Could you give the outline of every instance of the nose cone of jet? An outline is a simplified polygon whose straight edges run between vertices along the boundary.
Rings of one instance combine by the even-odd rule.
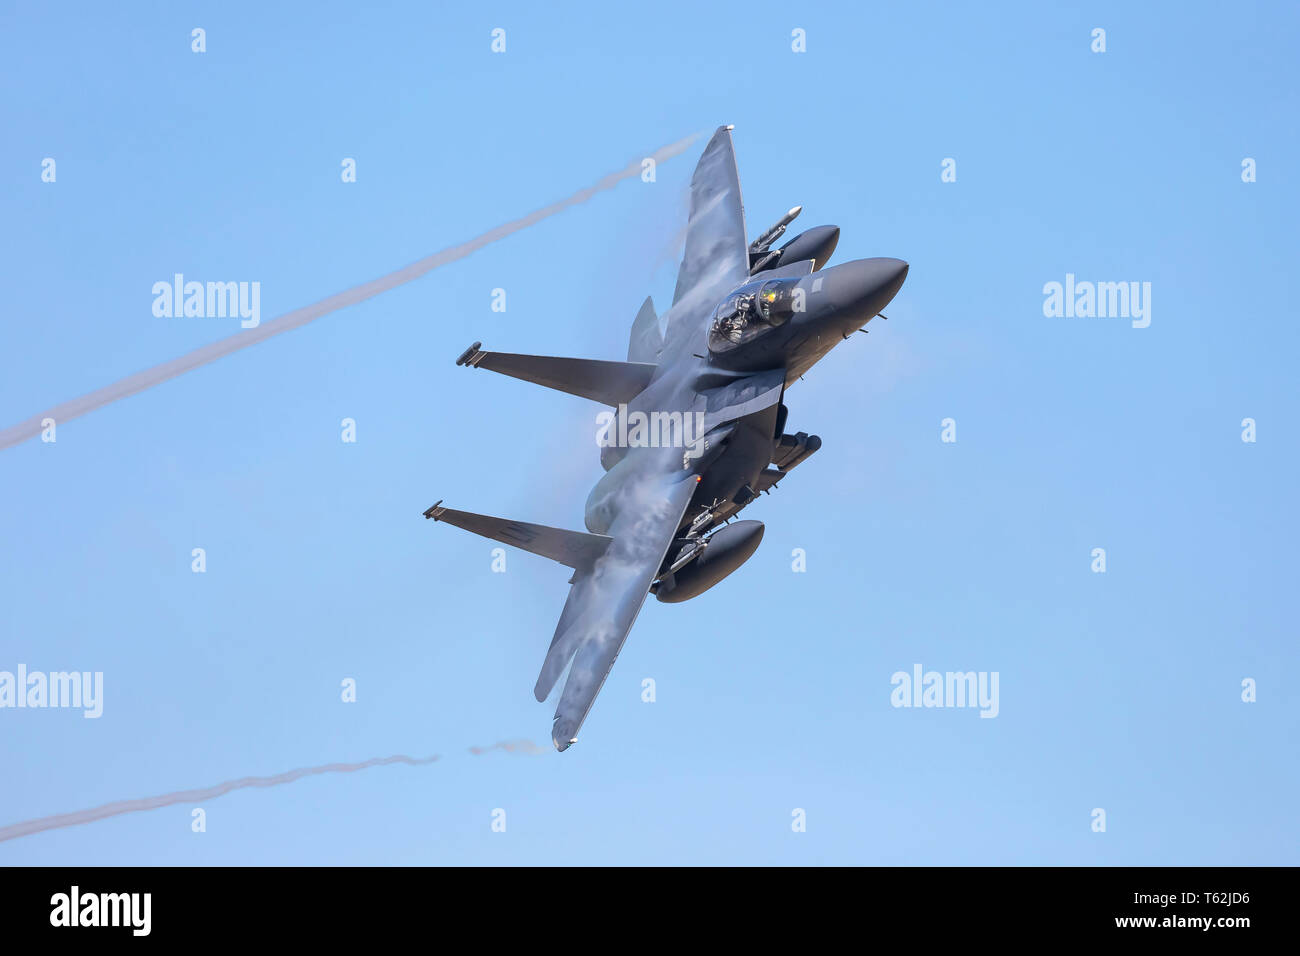
[[[908,262],[893,258],[873,258],[853,261],[833,267],[824,272],[830,300],[836,309],[852,313],[865,321],[885,308],[901,288],[909,269]]]

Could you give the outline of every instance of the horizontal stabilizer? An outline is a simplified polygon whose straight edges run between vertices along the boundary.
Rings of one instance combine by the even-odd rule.
[[[612,406],[630,402],[646,388],[657,367],[653,364],[530,355],[481,351],[476,342],[457,361],[458,365],[486,369]]]
[[[445,508],[439,502],[423,513],[425,517],[445,522],[480,535],[548,558],[576,570],[588,570],[606,550],[612,538],[606,536],[571,531],[523,522],[504,519]]]

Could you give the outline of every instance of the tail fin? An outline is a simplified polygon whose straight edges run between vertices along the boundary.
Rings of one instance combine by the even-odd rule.
[[[640,309],[631,328],[628,352],[628,362],[656,363],[664,343],[652,297],[647,297]]]
[[[630,402],[646,388],[657,367],[653,364],[528,355],[481,351],[477,341],[459,357],[456,364],[476,368],[484,368],[612,406]]]
[[[589,569],[605,551],[612,539],[606,536],[571,531],[444,508],[440,501],[424,512],[424,517],[445,522],[472,532],[542,556],[579,571]]]

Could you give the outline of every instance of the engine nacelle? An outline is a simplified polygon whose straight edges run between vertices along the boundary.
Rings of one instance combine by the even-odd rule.
[[[762,539],[764,531],[764,523],[754,520],[735,521],[721,528],[708,537],[701,554],[676,572],[664,576],[655,588],[656,599],[665,603],[679,603],[699,595],[717,584],[738,568],[752,556]]]

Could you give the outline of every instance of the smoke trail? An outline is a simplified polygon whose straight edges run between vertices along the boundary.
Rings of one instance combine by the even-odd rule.
[[[498,749],[511,753],[515,753],[527,755],[538,755],[548,753],[547,749],[539,746],[530,740],[523,739],[498,742],[488,747],[470,747],[469,752],[474,755],[481,755],[490,751]]]
[[[57,405],[22,422],[0,431],[0,449],[9,447],[41,433],[43,419],[49,418],[60,424],[160,383],[276,335],[304,325],[334,311],[363,301],[420,277],[437,268],[465,257],[477,250],[585,201],[625,179],[641,175],[643,159],[636,159],[620,170],[604,177],[595,184],[543,208],[493,229],[471,240],[438,252],[382,277],[354,287],[229,337],[196,349],[180,357],[135,374],[76,399]],[[694,134],[657,150],[651,157],[658,163],[684,152],[700,134]]]
[[[403,754],[380,758],[374,758],[357,763],[334,763],[298,769],[271,776],[241,778],[201,789],[182,791],[146,798],[118,801],[90,809],[25,821],[0,828],[0,842],[47,830],[79,825],[122,814],[149,810],[179,803],[199,802],[221,796],[233,790],[252,787],[272,787],[292,782],[306,776],[330,773],[348,773],[372,767],[397,763],[412,765],[429,764],[439,759],[437,755],[423,758],[412,758]]]

